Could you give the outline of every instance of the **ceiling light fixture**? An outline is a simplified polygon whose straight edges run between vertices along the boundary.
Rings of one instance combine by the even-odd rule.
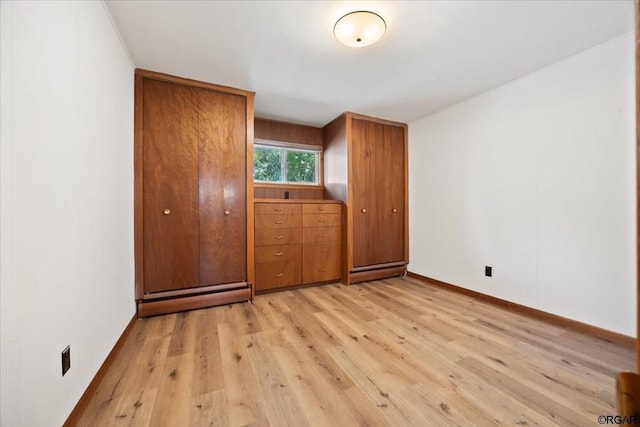
[[[379,40],[384,34],[386,30],[386,23],[382,17],[375,13],[368,11],[354,11],[343,16],[337,21],[333,29],[334,35],[338,41],[345,45],[352,47],[364,47],[372,44]]]

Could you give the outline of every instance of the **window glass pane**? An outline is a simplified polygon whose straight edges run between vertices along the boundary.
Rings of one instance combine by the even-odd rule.
[[[287,182],[294,182],[315,183],[316,179],[316,152],[291,151],[287,150]]]
[[[262,147],[254,147],[254,180],[261,181],[280,182],[282,179],[282,149]]]

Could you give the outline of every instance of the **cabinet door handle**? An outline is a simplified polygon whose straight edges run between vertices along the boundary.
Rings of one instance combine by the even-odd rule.
[[[274,252],[274,255],[279,256],[281,256],[285,253],[281,251],[279,252]]]
[[[282,277],[283,277],[284,273],[278,273],[280,274],[275,274],[274,276],[279,278]]]
[[[229,209],[225,209],[224,212],[224,213],[226,216],[230,215],[231,211]]]
[[[363,212],[361,213],[365,213],[368,211],[364,208],[363,207],[361,211]]]
[[[319,268],[318,272],[319,271],[320,272],[323,272],[327,269],[325,267]]]
[[[168,209],[164,209],[163,212],[164,215],[169,215],[171,212],[171,210],[167,208]]]
[[[392,211],[393,213],[397,213],[397,209],[395,208],[393,208]]]
[[[273,238],[277,240],[280,240],[284,238],[284,236],[274,236]]]
[[[280,220],[275,220],[274,223],[277,224],[281,224],[284,223]]]

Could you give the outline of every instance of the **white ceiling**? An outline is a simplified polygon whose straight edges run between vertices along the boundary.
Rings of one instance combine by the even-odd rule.
[[[634,26],[633,0],[478,1],[472,1],[158,1],[106,1],[107,7],[136,67],[256,91],[255,110],[257,116],[322,126],[344,111],[353,111],[405,122],[411,121],[633,30]],[[333,37],[332,28],[338,18],[348,12],[364,8],[385,17],[388,31],[378,44],[363,48],[350,48],[340,45]]]

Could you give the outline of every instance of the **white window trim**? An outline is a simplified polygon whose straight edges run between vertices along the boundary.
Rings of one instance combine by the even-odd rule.
[[[322,146],[320,146],[286,142],[266,140],[254,138],[254,150],[256,147],[275,148],[283,149],[283,156],[281,164],[281,176],[283,180],[279,181],[272,181],[254,180],[254,183],[261,184],[301,185],[308,186],[318,186],[323,184],[320,181],[321,177],[319,169],[321,165]],[[287,174],[286,163],[286,151],[292,151],[314,153],[315,155],[315,173],[314,182],[291,182],[286,180]]]

